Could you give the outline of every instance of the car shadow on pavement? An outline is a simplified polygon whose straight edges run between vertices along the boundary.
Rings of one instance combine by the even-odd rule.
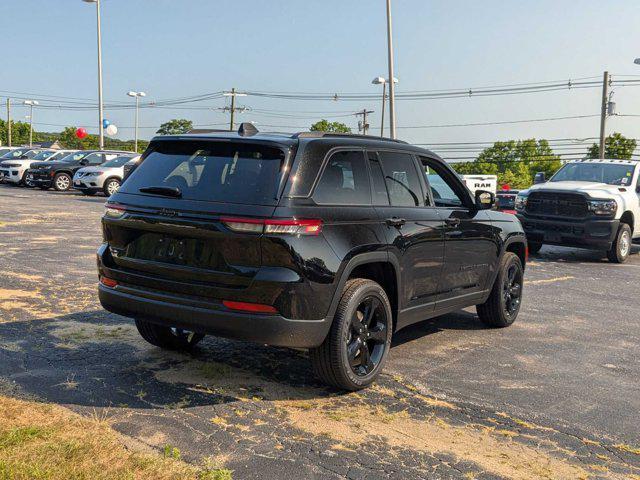
[[[536,262],[585,263],[597,263],[606,264],[610,263],[607,257],[606,251],[600,251],[568,247],[552,246],[554,247],[543,246],[541,251],[535,254],[530,255],[529,261]],[[630,254],[629,261],[640,254],[640,245],[633,245]]]
[[[407,327],[394,334],[392,344],[392,348],[415,340],[447,330],[483,330],[489,328],[481,323],[477,315],[463,310],[430,319]]]
[[[131,320],[101,311],[86,311],[43,320],[0,323],[0,394],[7,391],[34,397],[41,400],[63,404],[94,407],[126,406],[133,408],[171,408],[177,405],[203,406],[255,399],[284,400],[315,398],[335,395],[336,391],[325,387],[314,378],[307,352],[212,337],[208,337],[190,353],[168,352],[152,346],[141,340]]]

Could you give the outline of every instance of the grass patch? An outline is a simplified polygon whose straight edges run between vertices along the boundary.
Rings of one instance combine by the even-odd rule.
[[[196,467],[180,460],[181,455],[176,447],[166,446],[162,455],[137,451],[123,445],[120,437],[106,422],[96,418],[84,418],[58,406],[0,396],[0,479],[16,479],[65,480],[73,478],[104,480],[117,478],[128,479],[181,480],[185,479],[200,480],[231,480],[232,472],[219,466]]]

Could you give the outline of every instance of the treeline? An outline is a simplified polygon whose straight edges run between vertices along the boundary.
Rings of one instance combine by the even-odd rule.
[[[86,138],[81,139],[77,138],[76,133],[77,127],[70,126],[65,128],[62,132],[41,132],[34,130],[33,135],[33,143],[50,142],[58,140],[64,148],[88,150],[99,148],[99,139],[98,135],[89,134]],[[25,122],[17,122],[11,121],[12,144],[13,146],[29,144],[29,124]],[[135,142],[132,140],[122,140],[111,138],[105,135],[105,148],[117,150],[133,151]],[[3,146],[8,144],[8,135],[6,121],[0,119],[0,140]],[[142,140],[138,140],[138,151],[141,152],[147,147],[148,141]]]

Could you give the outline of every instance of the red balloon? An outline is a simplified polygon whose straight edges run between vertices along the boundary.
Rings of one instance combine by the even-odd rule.
[[[88,134],[85,128],[78,128],[76,131],[76,136],[80,139],[81,139],[85,138]]]

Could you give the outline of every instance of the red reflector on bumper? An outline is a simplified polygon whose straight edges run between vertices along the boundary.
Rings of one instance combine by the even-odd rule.
[[[118,284],[118,282],[114,280],[107,277],[102,276],[101,278],[100,276],[100,283],[107,287],[112,288],[116,287]]]
[[[224,300],[222,303],[224,306],[232,310],[248,312],[259,313],[277,313],[277,310],[273,306],[261,304],[243,302],[239,302],[231,301]]]

